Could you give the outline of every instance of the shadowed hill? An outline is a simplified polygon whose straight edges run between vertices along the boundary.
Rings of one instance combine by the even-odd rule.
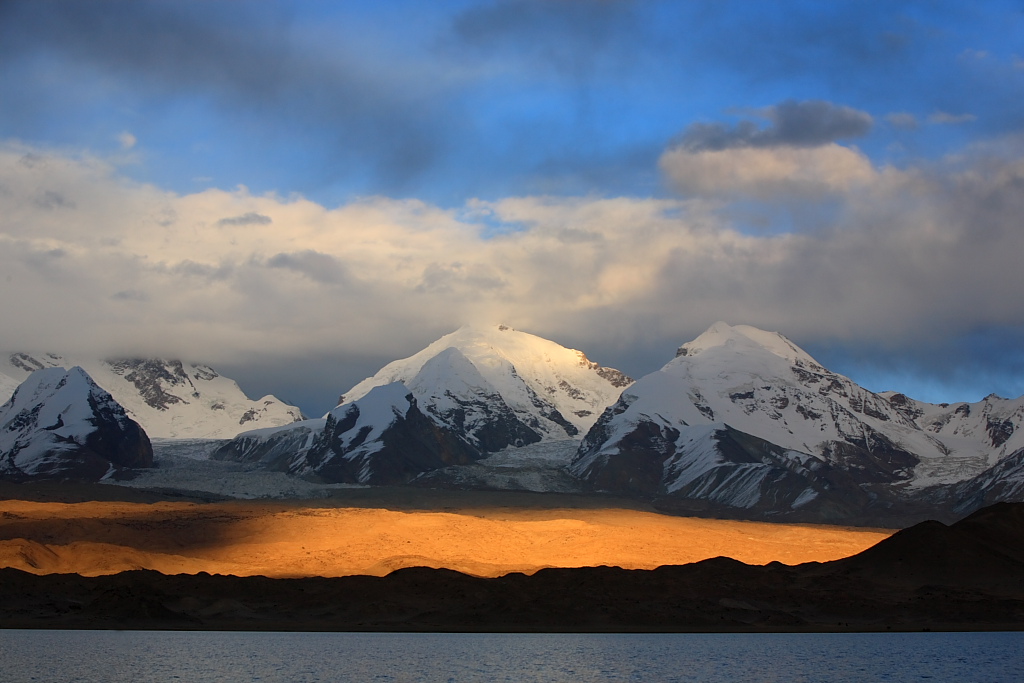
[[[1001,504],[978,512],[949,527],[928,521],[899,533],[852,558],[822,564],[750,566],[725,557],[645,571],[606,567],[542,570],[533,575],[514,574],[486,580],[443,569],[408,568],[380,577],[356,576],[331,579],[284,579],[199,575],[166,576],[147,570],[93,578],[70,575],[35,576],[15,570],[0,570],[0,627],[292,630],[602,632],[645,631],[728,631],[1024,630],[1024,504]]]

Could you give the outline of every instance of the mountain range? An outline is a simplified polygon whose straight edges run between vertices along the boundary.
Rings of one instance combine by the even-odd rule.
[[[104,360],[51,353],[33,353],[17,352],[0,355],[0,401],[5,401],[19,384],[35,370],[57,367],[80,367],[123,406],[128,416],[140,423],[151,438],[231,438],[242,431],[260,427],[285,425],[303,418],[299,409],[284,403],[270,394],[255,401],[247,397],[233,380],[219,374],[209,366],[175,360],[135,358]]]
[[[90,372],[152,435],[233,437],[210,455],[214,460],[243,462],[321,482],[425,485],[435,487],[515,487],[515,478],[486,475],[533,464],[536,491],[557,480],[557,489],[640,497],[670,511],[763,519],[839,522],[916,518],[928,510],[961,515],[990,503],[1024,497],[1024,398],[1006,399],[991,395],[976,403],[928,404],[894,392],[874,393],[829,370],[781,334],[719,322],[685,345],[659,370],[635,381],[620,372],[591,362],[583,353],[505,326],[465,326],[410,357],[393,362],[341,395],[338,406],[321,418],[300,421],[298,411],[269,396],[254,403],[233,382],[205,366],[163,361],[109,361],[91,364]],[[64,361],[61,357],[14,354],[3,372],[7,376]]]
[[[452,465],[464,465],[508,447],[517,448],[541,442],[570,440],[586,432],[601,413],[632,380],[619,371],[593,363],[583,353],[505,326],[466,327],[444,337],[411,357],[394,362],[342,395],[338,406],[322,419],[243,433],[212,455],[216,459],[257,461],[275,469],[336,482],[403,484],[423,473]]]
[[[1018,465],[1024,445],[1024,397],[1013,400],[990,396],[977,403],[927,404],[896,393],[876,394],[825,368],[784,336],[747,326],[732,326],[719,322],[678,350],[674,359],[625,390],[583,440],[570,467],[571,473],[600,490],[671,499],[670,507],[690,506],[747,512],[756,516],[774,515],[831,520],[942,501],[956,506],[966,493],[951,496],[949,486],[958,485],[963,491],[998,488],[1010,499],[1019,495],[1024,472]]]

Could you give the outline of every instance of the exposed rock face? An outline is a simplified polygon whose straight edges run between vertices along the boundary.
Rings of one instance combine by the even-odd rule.
[[[150,436],[164,438],[231,438],[243,430],[286,425],[302,419],[300,411],[270,395],[257,400],[249,399],[233,380],[221,375],[207,365],[160,359],[122,359],[103,361],[88,358],[72,359],[55,354],[14,353],[0,357],[0,392],[4,389],[3,375],[22,381],[33,370],[50,367],[81,366],[121,404],[131,418],[142,424]],[[7,397],[0,393],[0,401]]]
[[[97,386],[84,370],[75,366],[69,371],[59,368],[45,368],[34,371],[17,389],[9,401],[0,408],[0,476],[14,480],[53,479],[99,480],[128,468],[152,467],[153,462],[152,448],[145,432],[106,391]]]
[[[359,399],[372,388],[397,381],[403,382],[412,392],[422,410],[442,425],[463,433],[474,446],[488,452],[537,442],[576,438],[587,431],[603,410],[617,398],[622,388],[632,383],[631,379],[617,370],[603,367],[591,361],[581,352],[563,347],[553,342],[503,326],[468,326],[443,337],[411,357],[393,362],[371,377],[358,384],[342,396],[342,403]]]
[[[162,361],[150,359],[115,360],[109,364],[113,371],[135,386],[140,396],[149,407],[164,411],[173,405],[187,402],[182,398],[166,390],[168,389],[188,387],[195,394],[195,388],[180,361]]]
[[[606,410],[584,438],[570,471],[597,489],[650,496],[667,496],[766,514],[817,511],[827,516],[872,507],[879,509],[922,497],[931,486],[947,486],[971,480],[987,491],[998,478],[1004,497],[1024,494],[1013,475],[989,471],[1023,446],[1024,398],[1011,401],[992,396],[979,403],[936,406],[914,401],[901,394],[875,394],[828,370],[783,336],[749,327],[717,323],[697,339],[681,347],[671,362],[627,388],[617,402]]]
[[[288,427],[244,433],[217,451],[213,458],[258,461],[292,474],[333,482],[367,484],[403,484],[424,472],[453,465],[465,465],[480,457],[481,452],[462,435],[433,420],[420,410],[414,397],[404,385],[397,383],[375,388],[357,401],[339,406],[330,412],[325,419],[304,421]]]

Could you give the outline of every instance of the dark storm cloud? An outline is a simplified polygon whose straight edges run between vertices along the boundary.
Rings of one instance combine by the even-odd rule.
[[[761,117],[769,121],[769,125],[763,127],[748,119],[730,127],[721,123],[696,123],[687,128],[679,138],[677,145],[689,151],[718,150],[746,147],[816,147],[839,140],[863,136],[869,132],[873,123],[872,117],[866,112],[820,100],[797,101],[789,100],[757,112]]]
[[[277,5],[254,3],[163,2],[148,0],[83,0],[64,2],[14,0],[0,4],[0,58],[7,66],[52,60],[89,77],[99,76],[111,93],[128,93],[150,104],[157,98],[211,102],[232,116],[237,128],[250,120],[261,143],[290,140],[298,132],[315,133],[323,160],[317,173],[348,175],[357,160],[361,170],[377,174],[383,186],[397,186],[429,167],[440,152],[453,112],[438,112],[435,84],[407,75],[378,55],[363,55],[340,40],[329,46],[296,40],[291,18]],[[20,78],[20,95],[5,103],[7,118],[52,117],[55,98],[65,97]]]

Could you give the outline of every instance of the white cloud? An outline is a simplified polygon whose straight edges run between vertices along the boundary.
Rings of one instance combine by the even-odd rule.
[[[135,135],[127,131],[124,131],[118,135],[118,140],[124,150],[129,150],[135,147],[137,143],[137,139]]]
[[[417,200],[369,198],[331,209],[299,197],[255,196],[243,188],[179,195],[127,181],[95,158],[74,159],[11,146],[0,150],[0,321],[0,347],[182,355],[217,363],[249,354],[295,358],[330,352],[398,357],[411,335],[425,342],[470,320],[500,321],[560,340],[581,338],[596,347],[669,337],[678,344],[717,318],[760,325],[803,339],[844,338],[886,343],[972,329],[979,325],[1024,325],[1024,300],[1018,284],[1019,256],[1023,253],[1024,161],[971,153],[933,169],[876,169],[857,150],[830,145],[809,149],[741,149],[665,155],[662,168],[682,187],[719,196],[771,198],[771,193],[831,193],[839,207],[827,227],[748,235],[731,224],[724,200],[524,197],[472,202],[461,210],[445,210]],[[518,228],[487,237],[493,222]]]
[[[740,147],[717,150],[692,151],[681,147],[670,149],[660,159],[661,167],[676,188],[685,195],[702,196],[729,196],[744,195],[764,199],[789,197],[806,198],[846,192],[873,181],[875,172],[868,158],[857,150],[832,143],[815,147]]]

